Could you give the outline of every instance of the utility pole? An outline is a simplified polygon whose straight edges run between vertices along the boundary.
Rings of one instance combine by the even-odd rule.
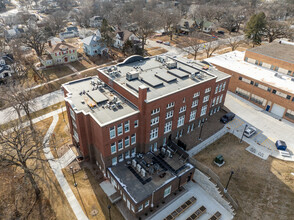
[[[230,180],[231,180],[233,173],[234,175],[234,170],[233,172],[232,170],[228,181],[226,186],[224,190],[224,193],[227,193],[227,189],[229,185]]]
[[[76,182],[73,170],[73,167],[71,165],[70,170],[71,170],[74,182],[74,186],[77,187],[77,182]]]
[[[241,144],[243,139],[244,133],[246,130],[248,126],[247,124],[246,124],[243,132],[240,140],[240,142]]]

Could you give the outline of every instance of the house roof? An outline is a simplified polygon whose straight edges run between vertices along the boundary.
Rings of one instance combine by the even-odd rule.
[[[294,63],[294,52],[293,54],[294,48],[294,43],[287,42],[283,41],[281,41],[281,43],[274,42],[257,47],[255,47],[247,50],[249,51],[267,56],[284,61],[291,63]]]
[[[100,39],[101,39],[101,35],[98,29],[97,31],[94,35],[87,37],[82,40],[83,43],[90,46],[90,45],[99,43]]]
[[[58,44],[51,46],[53,47],[48,47],[47,51],[50,53],[53,53],[61,51],[63,48],[72,49],[76,49],[75,47],[67,43],[61,42],[63,43],[56,43]]]
[[[68,32],[72,31],[73,32],[78,32],[78,28],[73,26],[68,27],[66,28]]]
[[[6,65],[0,65],[0,73],[2,73],[7,70],[10,70],[10,66]]]
[[[119,30],[117,31],[116,32],[116,36],[118,34],[120,38],[120,40],[124,42],[128,40],[129,38],[133,33],[127,30]]]

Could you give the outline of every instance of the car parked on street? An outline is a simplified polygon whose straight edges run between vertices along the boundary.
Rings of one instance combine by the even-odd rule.
[[[170,46],[170,42],[163,42],[164,45]]]
[[[158,40],[155,42],[159,43],[163,43],[163,41],[162,40]]]
[[[256,128],[250,126],[246,128],[244,132],[244,136],[246,136],[248,138],[252,137],[256,132]]]
[[[231,112],[227,113],[223,116],[221,117],[220,121],[225,124],[228,123],[228,122],[233,120],[235,116],[235,114]]]

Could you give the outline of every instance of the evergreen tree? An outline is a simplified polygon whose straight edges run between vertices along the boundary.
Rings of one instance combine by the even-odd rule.
[[[245,28],[245,33],[247,38],[251,40],[252,40],[253,43],[257,45],[261,44],[262,38],[265,32],[267,23],[265,14],[262,12],[252,15]]]

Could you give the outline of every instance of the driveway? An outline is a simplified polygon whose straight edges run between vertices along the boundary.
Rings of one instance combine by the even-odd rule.
[[[289,150],[294,152],[294,141],[293,136],[294,132],[294,124],[284,119],[283,118],[280,122],[273,113],[264,113],[263,109],[234,94],[228,91],[225,102],[225,106],[240,117],[236,121],[235,129],[244,129],[245,122],[242,123],[242,119],[246,121],[247,123],[252,125],[258,129],[257,134],[253,137],[252,137],[255,141],[268,148],[274,148],[274,144],[276,140],[284,140],[287,144]]]

